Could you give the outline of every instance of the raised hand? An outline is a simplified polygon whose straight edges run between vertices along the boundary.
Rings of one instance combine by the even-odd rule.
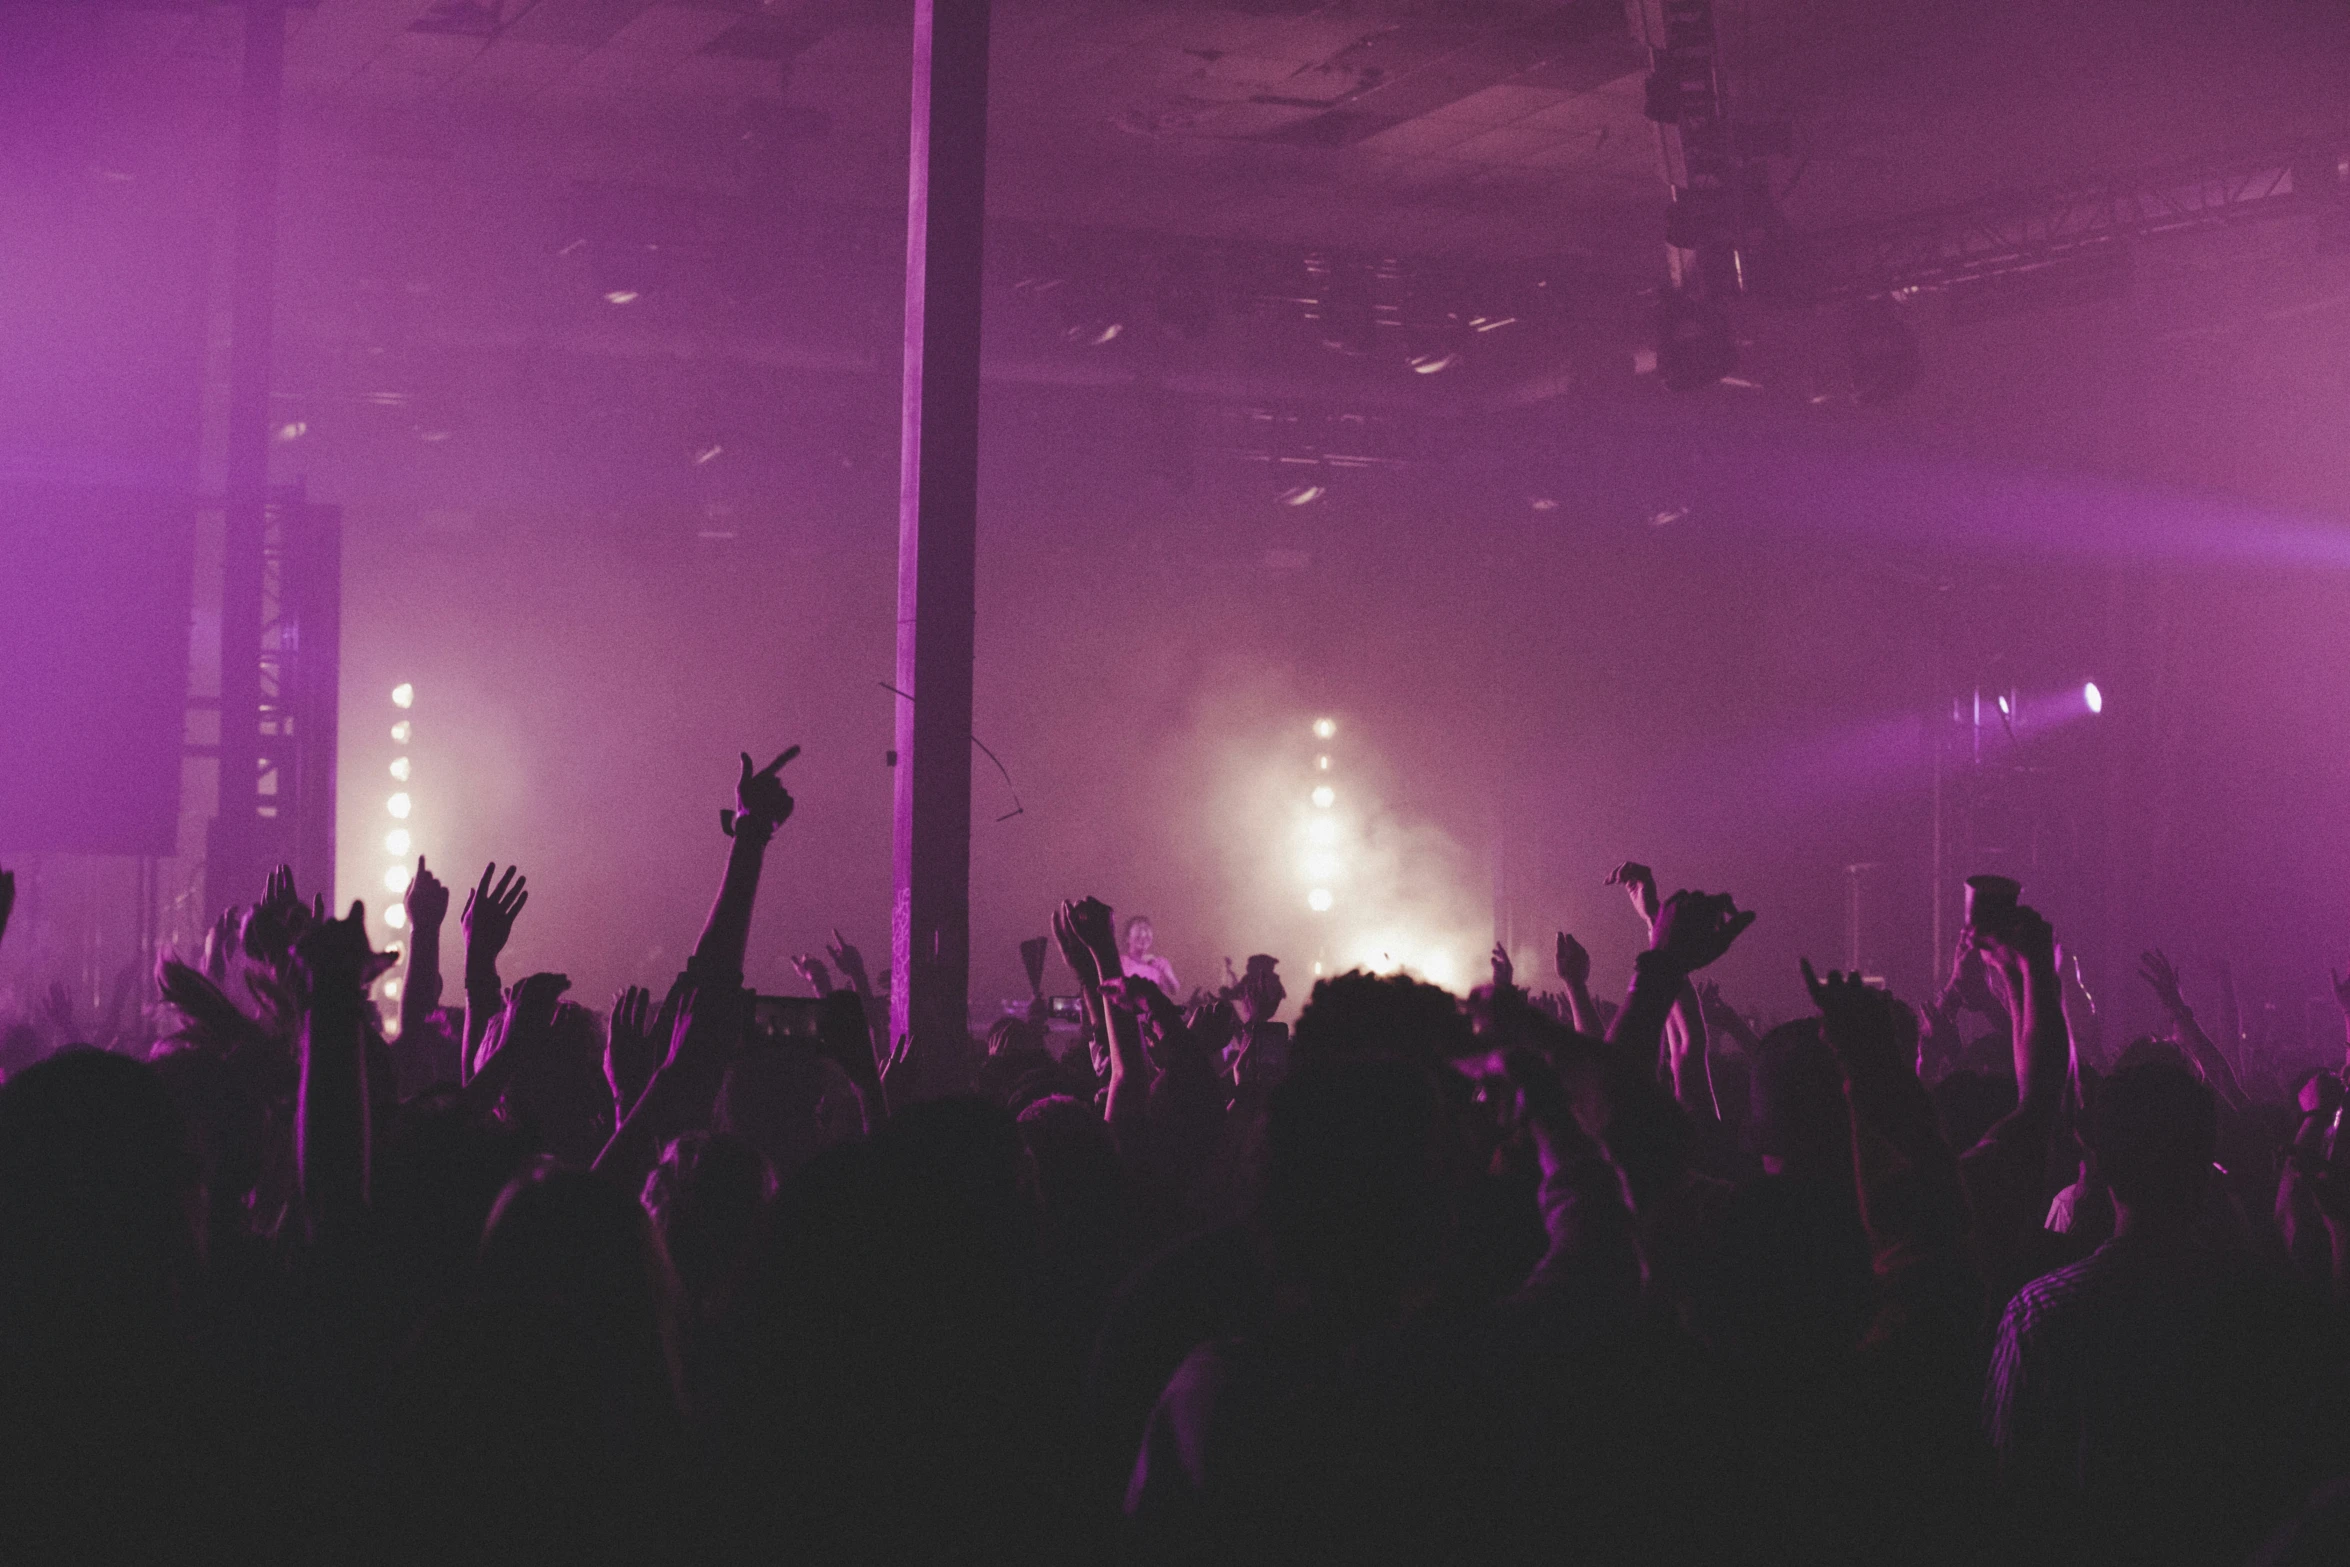
[[[1731,894],[1713,895],[1682,890],[1665,901],[1652,925],[1650,950],[1663,955],[1671,965],[1685,975],[1704,968],[1725,954],[1738,936],[1756,920],[1754,911],[1739,911]]]
[[[844,937],[836,926],[831,943],[827,943],[825,949],[833,964],[860,996],[872,994],[871,984],[861,952]]]
[[[1072,912],[1073,929],[1092,955],[1096,967],[1105,982],[1122,974],[1124,967],[1110,907],[1096,898],[1089,897],[1076,904]]]
[[[424,857],[420,854],[416,871],[404,896],[404,903],[410,928],[415,931],[438,930],[443,923],[450,903],[450,894],[447,886],[429,872]]]
[[[1611,870],[1604,884],[1625,887],[1635,909],[1646,923],[1653,925],[1661,912],[1657,884],[1652,870],[1641,862],[1625,861]]]
[[[1077,903],[1065,899],[1056,909],[1052,921],[1053,936],[1063,956],[1084,991],[1098,991],[1104,977],[1091,949],[1078,928]]]
[[[2160,949],[2151,949],[2141,954],[2139,973],[2164,1007],[2174,1015],[2187,1009],[2176,967]]]
[[[741,772],[737,788],[737,804],[734,811],[721,813],[722,826],[730,836],[736,835],[746,821],[770,832],[784,824],[792,814],[795,801],[779,780],[780,770],[800,754],[800,747],[794,745],[782,752],[764,768],[755,769],[750,753],[740,753]]]
[[[1592,967],[1591,956],[1571,934],[1561,931],[1557,934],[1555,958],[1558,977],[1570,987],[1588,984]]]
[[[604,1075],[615,1099],[616,1119],[623,1119],[663,1061],[666,1045],[653,1033],[653,1010],[649,990],[634,986],[625,988],[614,998],[604,1056]]]
[[[834,988],[830,972],[822,959],[807,955],[794,955],[791,959],[794,969],[811,988],[814,994],[820,998],[830,995]]]
[[[257,962],[272,968],[280,967],[290,955],[296,940],[306,925],[318,923],[297,895],[290,866],[279,865],[268,874],[262,899],[247,912],[242,926],[242,946],[247,955]]]
[[[1514,965],[1504,945],[1497,941],[1491,952],[1491,967],[1493,987],[1497,993],[1506,992],[1514,988]]]
[[[468,968],[483,964],[493,966],[510,938],[516,918],[528,901],[527,880],[511,864],[492,886],[498,868],[494,862],[487,865],[477,887],[469,893],[460,918],[466,935]]]
[[[1824,1037],[1850,1075],[1857,1077],[1899,1062],[1902,1058],[1898,1005],[1888,993],[1866,985],[1859,976],[1832,971],[1823,979],[1805,958],[1798,961],[1805,986],[1821,1015]]]
[[[361,999],[368,985],[396,962],[394,954],[373,952],[366,934],[363,902],[354,900],[345,919],[309,922],[295,944],[292,955],[311,1002]]]

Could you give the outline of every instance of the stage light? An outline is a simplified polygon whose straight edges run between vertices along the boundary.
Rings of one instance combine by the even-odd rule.
[[[401,992],[401,983],[396,977],[386,979],[382,985],[382,993],[387,1000],[397,1000]]]
[[[1317,846],[1328,846],[1336,844],[1340,835],[1340,828],[1335,819],[1328,817],[1318,817],[1309,822],[1307,831],[1308,841]]]
[[[403,928],[407,922],[403,905],[395,902],[388,905],[385,910],[384,917],[386,925],[395,930]]]
[[[602,296],[607,303],[617,306],[624,305],[635,301],[641,297],[639,291],[631,289],[616,289],[607,292]]]
[[[1327,493],[1327,487],[1321,483],[1295,485],[1282,491],[1277,498],[1280,504],[1291,507],[1301,507],[1313,504],[1323,499]]]
[[[1312,790],[1311,801],[1317,808],[1327,810],[1335,804],[1335,791],[1328,786],[1322,786]]]
[[[2009,697],[2003,694],[1997,697],[1997,707],[2002,716],[2012,716],[2012,710]]]
[[[410,759],[403,756],[394,759],[389,765],[390,776],[396,781],[405,782],[409,780],[411,773]]]
[[[1334,879],[1340,867],[1338,856],[1328,852],[1317,852],[1308,855],[1303,863],[1307,878],[1314,881],[1325,881]]]
[[[396,858],[406,858],[412,847],[412,836],[407,828],[396,828],[387,833],[385,841],[386,852]]]
[[[404,745],[408,744],[412,736],[412,723],[406,720],[402,720],[391,727],[391,737],[396,744]]]
[[[1309,892],[1307,901],[1310,909],[1315,912],[1322,913],[1330,911],[1334,904],[1333,894],[1327,888],[1316,888]]]
[[[386,868],[383,879],[386,890],[395,895],[403,894],[409,885],[411,871],[404,865],[394,865]]]
[[[393,705],[398,708],[405,709],[412,707],[414,699],[414,688],[411,683],[403,682],[393,688],[391,698]]]
[[[1456,349],[1440,352],[1433,352],[1416,355],[1409,361],[1410,367],[1415,374],[1426,376],[1440,373],[1457,365],[1462,357]]]
[[[1327,740],[1335,736],[1337,726],[1333,719],[1325,717],[1317,720],[1313,726],[1313,732],[1316,737]]]
[[[2103,700],[2101,689],[2095,681],[2084,683],[2082,690],[2082,699],[2089,713],[2093,715],[2100,714],[2102,710]]]
[[[396,819],[405,820],[411,815],[412,803],[409,795],[405,791],[392,794],[387,801],[387,809],[390,815]]]
[[[1317,756],[1317,770],[1328,771],[1331,766],[1331,758],[1326,755]]]

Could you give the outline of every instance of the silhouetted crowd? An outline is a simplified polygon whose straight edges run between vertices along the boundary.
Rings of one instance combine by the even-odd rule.
[[[81,1031],[62,993],[0,1032],[0,1560],[325,1562],[1088,1561],[2307,1563],[2350,1561],[2350,1157],[2339,1074],[2256,1071],[2238,1018],[2207,1030],[2159,952],[2143,968],[2176,1037],[2101,1046],[2047,919],[1981,878],[1946,988],[1915,1009],[1853,976],[1803,974],[1814,1010],[1766,1030],[1699,979],[1756,916],[1627,864],[1614,873],[1649,935],[1619,1000],[1595,1001],[1585,949],[1559,936],[1556,991],[1530,992],[1497,949],[1492,981],[1464,999],[1400,974],[1321,979],[1291,1029],[1273,957],[1182,998],[1148,938],[1092,898],[1063,904],[1023,954],[1035,999],[980,1038],[891,1039],[886,989],[847,940],[799,963],[814,996],[754,997],[742,975],[765,850],[792,816],[785,757],[739,777],[721,887],[692,958],[664,995],[629,989],[599,1018],[553,973],[504,982],[497,963],[530,894],[514,868],[486,870],[460,910],[461,988],[442,980],[450,891],[419,861],[396,956],[279,876],[153,979],[170,1032],[150,1045],[117,1014]],[[1044,994],[1053,945],[1080,995],[1073,1009]],[[400,964],[396,1029],[372,999]]]

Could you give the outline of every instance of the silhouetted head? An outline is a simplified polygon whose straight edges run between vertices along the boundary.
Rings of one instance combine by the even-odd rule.
[[[1841,1067],[1822,1036],[1817,1018],[1796,1020],[1773,1029],[1756,1044],[1750,1071],[1749,1144],[1771,1170],[1807,1177],[1851,1170],[1849,1127]]]
[[[2210,1089],[2179,1061],[2151,1057],[2119,1067],[2099,1084],[2091,1110],[2090,1145],[2099,1171],[2119,1206],[2131,1210],[2133,1218],[2186,1219],[2196,1213],[2211,1171],[2217,1137],[2217,1106]]]
[[[1358,1313],[1387,1309],[1432,1265],[1442,1239],[1445,1210],[1440,1104],[1427,1066],[1395,1055],[1368,1057],[1323,1053],[1302,1062],[1268,1100],[1264,1185],[1259,1214],[1274,1247],[1280,1271],[1320,1306]]]
[[[783,1043],[750,1049],[729,1066],[713,1109],[712,1128],[744,1138],[767,1159],[779,1178],[785,1178],[823,1150],[854,1138],[862,1131],[862,1113],[853,1085],[840,1067],[801,1043]]]
[[[174,1289],[200,1263],[202,1240],[198,1168],[183,1120],[161,1078],[148,1064],[77,1046],[29,1067],[0,1086],[0,1285],[12,1310],[157,1314],[169,1309]]]
[[[641,1201],[661,1238],[688,1300],[700,1308],[738,1267],[755,1232],[760,1209],[775,1190],[775,1176],[762,1155],[745,1140],[731,1135],[695,1133],[673,1140],[646,1181]]]
[[[564,1002],[558,1008],[549,1040],[516,1077],[506,1093],[506,1106],[539,1140],[544,1149],[564,1163],[583,1167],[592,1163],[613,1130],[613,1109],[610,1088],[603,1074],[604,1033],[596,1015],[579,1004]]]
[[[1331,1054],[1401,1058],[1433,1064],[1466,1053],[1475,1043],[1470,1023],[1456,998],[1441,988],[1405,975],[1378,975],[1356,971],[1318,982],[1295,1030],[1293,1046],[1298,1062]]]
[[[482,1239],[479,1281],[488,1299],[550,1303],[579,1325],[611,1372],[675,1391],[674,1283],[666,1256],[643,1208],[610,1180],[587,1171],[541,1164],[510,1181],[493,1208]]]

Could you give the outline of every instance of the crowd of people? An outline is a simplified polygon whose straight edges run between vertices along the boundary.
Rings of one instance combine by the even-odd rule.
[[[2028,905],[1981,899],[1941,992],[1914,1008],[1851,975],[1802,973],[1811,1008],[1764,1029],[1701,979],[1756,916],[1627,863],[1615,873],[1649,935],[1619,1001],[1596,999],[1588,953],[1560,934],[1556,991],[1534,994],[1497,949],[1492,980],[1464,999],[1401,974],[1320,979],[1291,1027],[1272,956],[1183,997],[1147,926],[1080,898],[1023,950],[1036,1004],[979,1039],[891,1040],[879,984],[848,940],[798,963],[816,997],[779,1007],[744,990],[744,961],[766,848],[793,816],[785,756],[762,770],[743,757],[719,893],[684,973],[590,1012],[559,974],[498,972],[529,887],[515,867],[485,869],[455,918],[456,992],[441,975],[452,893],[421,861],[405,895],[405,952],[373,952],[358,905],[339,919],[281,875],[153,979],[174,1027],[150,1049],[104,1020],[75,1043],[62,997],[7,1042],[0,1122],[0,1547],[7,1560],[499,1561],[2316,1562],[2350,1561],[2350,1179],[2342,1076],[2321,1069],[2272,1091],[2199,1024],[2160,953],[2145,964],[2177,1035],[2099,1047],[2069,1019],[2058,932]],[[1079,1027],[1056,1027],[1043,982],[1053,946],[1077,982]],[[369,997],[403,963],[396,1030]]]

